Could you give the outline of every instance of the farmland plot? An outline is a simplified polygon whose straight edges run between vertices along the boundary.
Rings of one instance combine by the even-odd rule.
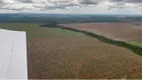
[[[131,24],[127,23],[80,23],[82,24],[76,23],[78,24],[60,24],[61,26],[65,26],[67,27],[79,29],[89,31],[99,35],[102,35],[112,39],[125,41],[129,40],[138,39],[136,38],[141,38],[142,36],[142,26],[140,25],[134,25],[137,24],[141,24],[139,23],[129,23]]]

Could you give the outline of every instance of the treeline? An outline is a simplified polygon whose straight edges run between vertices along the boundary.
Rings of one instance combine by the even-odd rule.
[[[72,31],[79,32],[91,37],[96,38],[101,41],[106,43],[118,46],[123,47],[124,47],[139,55],[142,56],[142,47],[133,45],[123,41],[118,41],[108,38],[105,37],[100,35],[94,34],[94,33],[82,30],[80,30],[72,28],[61,26],[56,26],[59,28]]]
[[[39,27],[46,27],[55,28],[59,27],[56,25],[59,23],[55,22],[47,22],[49,23],[39,25]]]

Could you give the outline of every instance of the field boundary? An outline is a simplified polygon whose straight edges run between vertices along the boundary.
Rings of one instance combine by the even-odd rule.
[[[73,31],[85,34],[86,35],[91,37],[96,38],[101,41],[106,43],[118,46],[126,48],[139,55],[142,56],[142,47],[134,45],[131,44],[123,41],[119,41],[108,38],[104,36],[93,33],[88,31],[76,29],[75,28],[71,28],[62,26],[57,25],[59,26],[56,26],[56,27],[61,29]]]

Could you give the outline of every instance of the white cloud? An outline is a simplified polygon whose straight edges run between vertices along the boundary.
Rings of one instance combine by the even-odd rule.
[[[0,12],[18,12],[23,11],[23,12],[25,11],[30,12],[28,11],[33,12],[31,11],[40,12],[58,12],[56,13],[60,12],[64,13],[68,12],[72,13],[70,12],[79,13],[99,13],[103,12],[101,13],[108,12],[120,12],[118,11],[124,12],[128,11],[129,13],[129,11],[134,12],[140,12],[141,14],[142,6],[142,0],[0,0]]]

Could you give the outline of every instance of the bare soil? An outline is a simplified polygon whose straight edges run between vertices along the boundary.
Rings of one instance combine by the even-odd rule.
[[[59,24],[62,26],[74,28],[88,31],[92,32],[96,34],[102,35],[107,37],[110,38],[117,40],[125,40],[123,41],[131,40],[135,39],[140,38],[142,37],[142,25],[141,25],[142,23],[138,22],[140,23],[136,22],[131,22],[133,23],[84,23],[78,24],[80,23],[74,24]]]

